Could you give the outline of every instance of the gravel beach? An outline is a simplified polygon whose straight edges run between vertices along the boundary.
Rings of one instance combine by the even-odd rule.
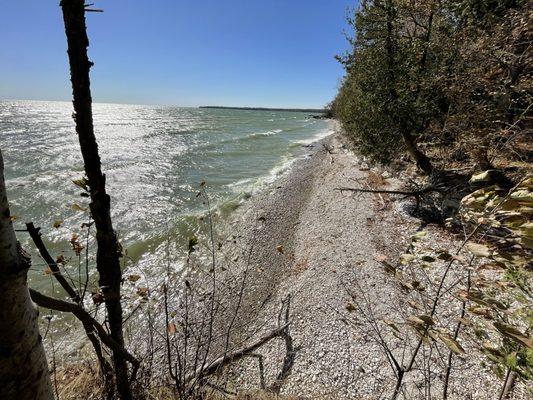
[[[403,212],[399,203],[385,195],[357,194],[335,190],[340,187],[364,187],[370,182],[378,180],[380,186],[391,190],[401,184],[389,173],[372,168],[347,148],[338,132],[305,148],[307,154],[297,161],[291,169],[266,189],[255,195],[237,211],[228,226],[234,246],[229,251],[234,270],[247,271],[247,287],[243,294],[237,324],[242,336],[267,331],[276,327],[280,305],[290,295],[290,330],[296,350],[295,362],[281,388],[281,394],[294,398],[311,399],[369,399],[390,398],[396,382],[396,378],[381,341],[377,339],[376,329],[402,364],[409,362],[409,350],[415,347],[419,337],[395,334],[383,321],[403,321],[416,311],[416,304],[383,269],[382,260],[397,260],[409,244],[411,236],[419,230],[421,223]],[[448,399],[497,399],[502,382],[482,362],[482,357],[468,353],[468,343],[462,343],[467,351],[466,357],[454,357],[448,393]],[[445,346],[432,355],[423,353],[437,365],[432,371],[419,361],[405,379],[400,399],[442,398],[444,365],[448,352]],[[275,380],[286,354],[284,340],[275,340],[257,350],[264,358],[264,373],[266,385]],[[260,388],[261,382],[257,363],[249,358],[232,367],[230,374],[236,387]],[[443,303],[435,318],[442,327],[453,326],[460,304]],[[439,227],[423,227],[440,247],[453,248],[457,243]],[[426,274],[429,280],[436,280],[443,272],[438,268]],[[432,393],[422,383],[430,379]],[[514,398],[522,398],[518,389]]]

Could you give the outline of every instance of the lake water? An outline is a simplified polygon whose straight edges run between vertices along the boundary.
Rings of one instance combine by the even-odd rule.
[[[295,158],[305,155],[305,145],[330,133],[332,128],[327,121],[311,119],[307,113],[202,109],[136,105],[94,104],[94,123],[104,171],[107,177],[107,188],[112,198],[113,222],[128,256],[125,261],[130,269],[152,269],[163,262],[161,248],[171,240],[178,259],[186,248],[187,238],[198,231],[198,216],[205,212],[206,206],[196,197],[201,182],[205,181],[211,205],[221,219],[233,210],[252,193],[287,169]],[[71,182],[84,176],[83,165],[72,118],[72,106],[70,102],[0,101],[0,145],[4,156],[6,181],[12,214],[16,216],[15,227],[23,230],[24,222],[31,221],[42,228],[43,236],[54,256],[64,253],[70,261],[72,280],[76,282],[77,263],[83,260],[74,258],[69,241],[74,233],[84,240],[87,231],[80,226],[90,218],[86,211],[88,199],[80,196],[81,189]],[[58,290],[51,288],[51,277],[43,273],[45,267],[39,257],[34,257],[30,278],[32,286],[48,292]],[[27,233],[19,232],[18,237],[26,249],[32,250]]]

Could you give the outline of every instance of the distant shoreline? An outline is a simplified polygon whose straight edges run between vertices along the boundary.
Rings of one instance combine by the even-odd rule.
[[[223,109],[230,110],[265,111],[279,111],[296,112],[319,113],[324,113],[327,111],[323,109],[306,109],[284,108],[276,108],[254,107],[242,107],[220,106],[200,106],[199,109]]]

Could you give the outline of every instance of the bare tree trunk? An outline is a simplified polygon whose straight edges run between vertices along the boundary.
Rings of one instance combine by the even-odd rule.
[[[4,163],[0,149],[0,293],[2,297],[0,301],[0,321],[2,325],[0,329],[0,399],[5,400],[50,400],[54,399],[47,361],[38,327],[38,311],[31,300],[27,284],[27,272],[30,266],[30,259],[25,255],[16,238],[11,220],[4,178]]]
[[[430,175],[434,170],[433,166],[431,162],[427,156],[419,149],[414,138],[409,131],[405,130],[401,132],[406,146],[407,151],[413,160],[416,164],[425,174]]]
[[[388,0],[385,2],[386,12],[386,21],[387,33],[385,41],[385,47],[387,58],[387,69],[389,85],[390,99],[393,103],[392,107],[398,107],[397,103],[398,95],[395,85],[396,79],[395,67],[396,43],[394,36],[394,21],[396,17],[396,12],[395,5],[393,0]],[[415,163],[424,173],[430,175],[433,171],[433,167],[429,159],[418,147],[415,138],[411,132],[413,131],[408,127],[404,121],[398,119],[399,130],[406,146],[407,151]],[[432,15],[431,20],[434,19]],[[425,62],[425,55],[423,63]]]
[[[110,196],[106,193],[105,182],[105,176],[102,172],[97,142],[94,133],[89,71],[93,63],[88,60],[87,49],[89,42],[86,31],[84,0],[62,0],[60,4],[62,8],[68,47],[68,52],[73,92],[73,102],[75,114],[76,131],[78,135],[91,197],[90,209],[96,227],[97,253],[97,268],[99,275],[99,285],[104,296],[112,338],[122,347],[124,344],[122,322],[122,311],[120,294],[122,275],[120,265],[120,250],[116,235],[112,225],[110,210]],[[113,356],[118,392],[122,400],[128,400],[132,398],[128,375],[127,361],[118,353],[114,351]]]

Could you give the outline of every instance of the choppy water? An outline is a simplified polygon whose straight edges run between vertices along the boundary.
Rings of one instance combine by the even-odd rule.
[[[302,145],[329,134],[328,122],[311,119],[306,113],[199,109],[134,105],[94,104],[94,122],[104,171],[107,176],[107,187],[112,199],[112,210],[115,227],[134,267],[151,267],[159,261],[155,256],[163,242],[171,235],[173,242],[180,243],[196,229],[196,216],[206,208],[196,197],[201,180],[206,182],[211,201],[221,215],[227,214],[253,191],[286,169],[294,158],[303,154]],[[79,196],[81,190],[71,182],[83,176],[82,160],[72,118],[72,104],[67,102],[0,101],[0,145],[4,155],[6,180],[12,213],[18,217],[14,224],[20,229],[24,227],[23,222],[32,221],[43,228],[43,233],[55,255],[70,248],[69,240],[74,232],[81,232],[80,225],[88,220],[88,213],[71,208],[74,203],[86,208],[89,200]],[[43,264],[36,258],[31,273],[32,284],[46,290],[51,280],[42,274]],[[22,231],[18,236],[26,247],[32,247]],[[55,221],[63,221],[59,228],[53,227]]]

